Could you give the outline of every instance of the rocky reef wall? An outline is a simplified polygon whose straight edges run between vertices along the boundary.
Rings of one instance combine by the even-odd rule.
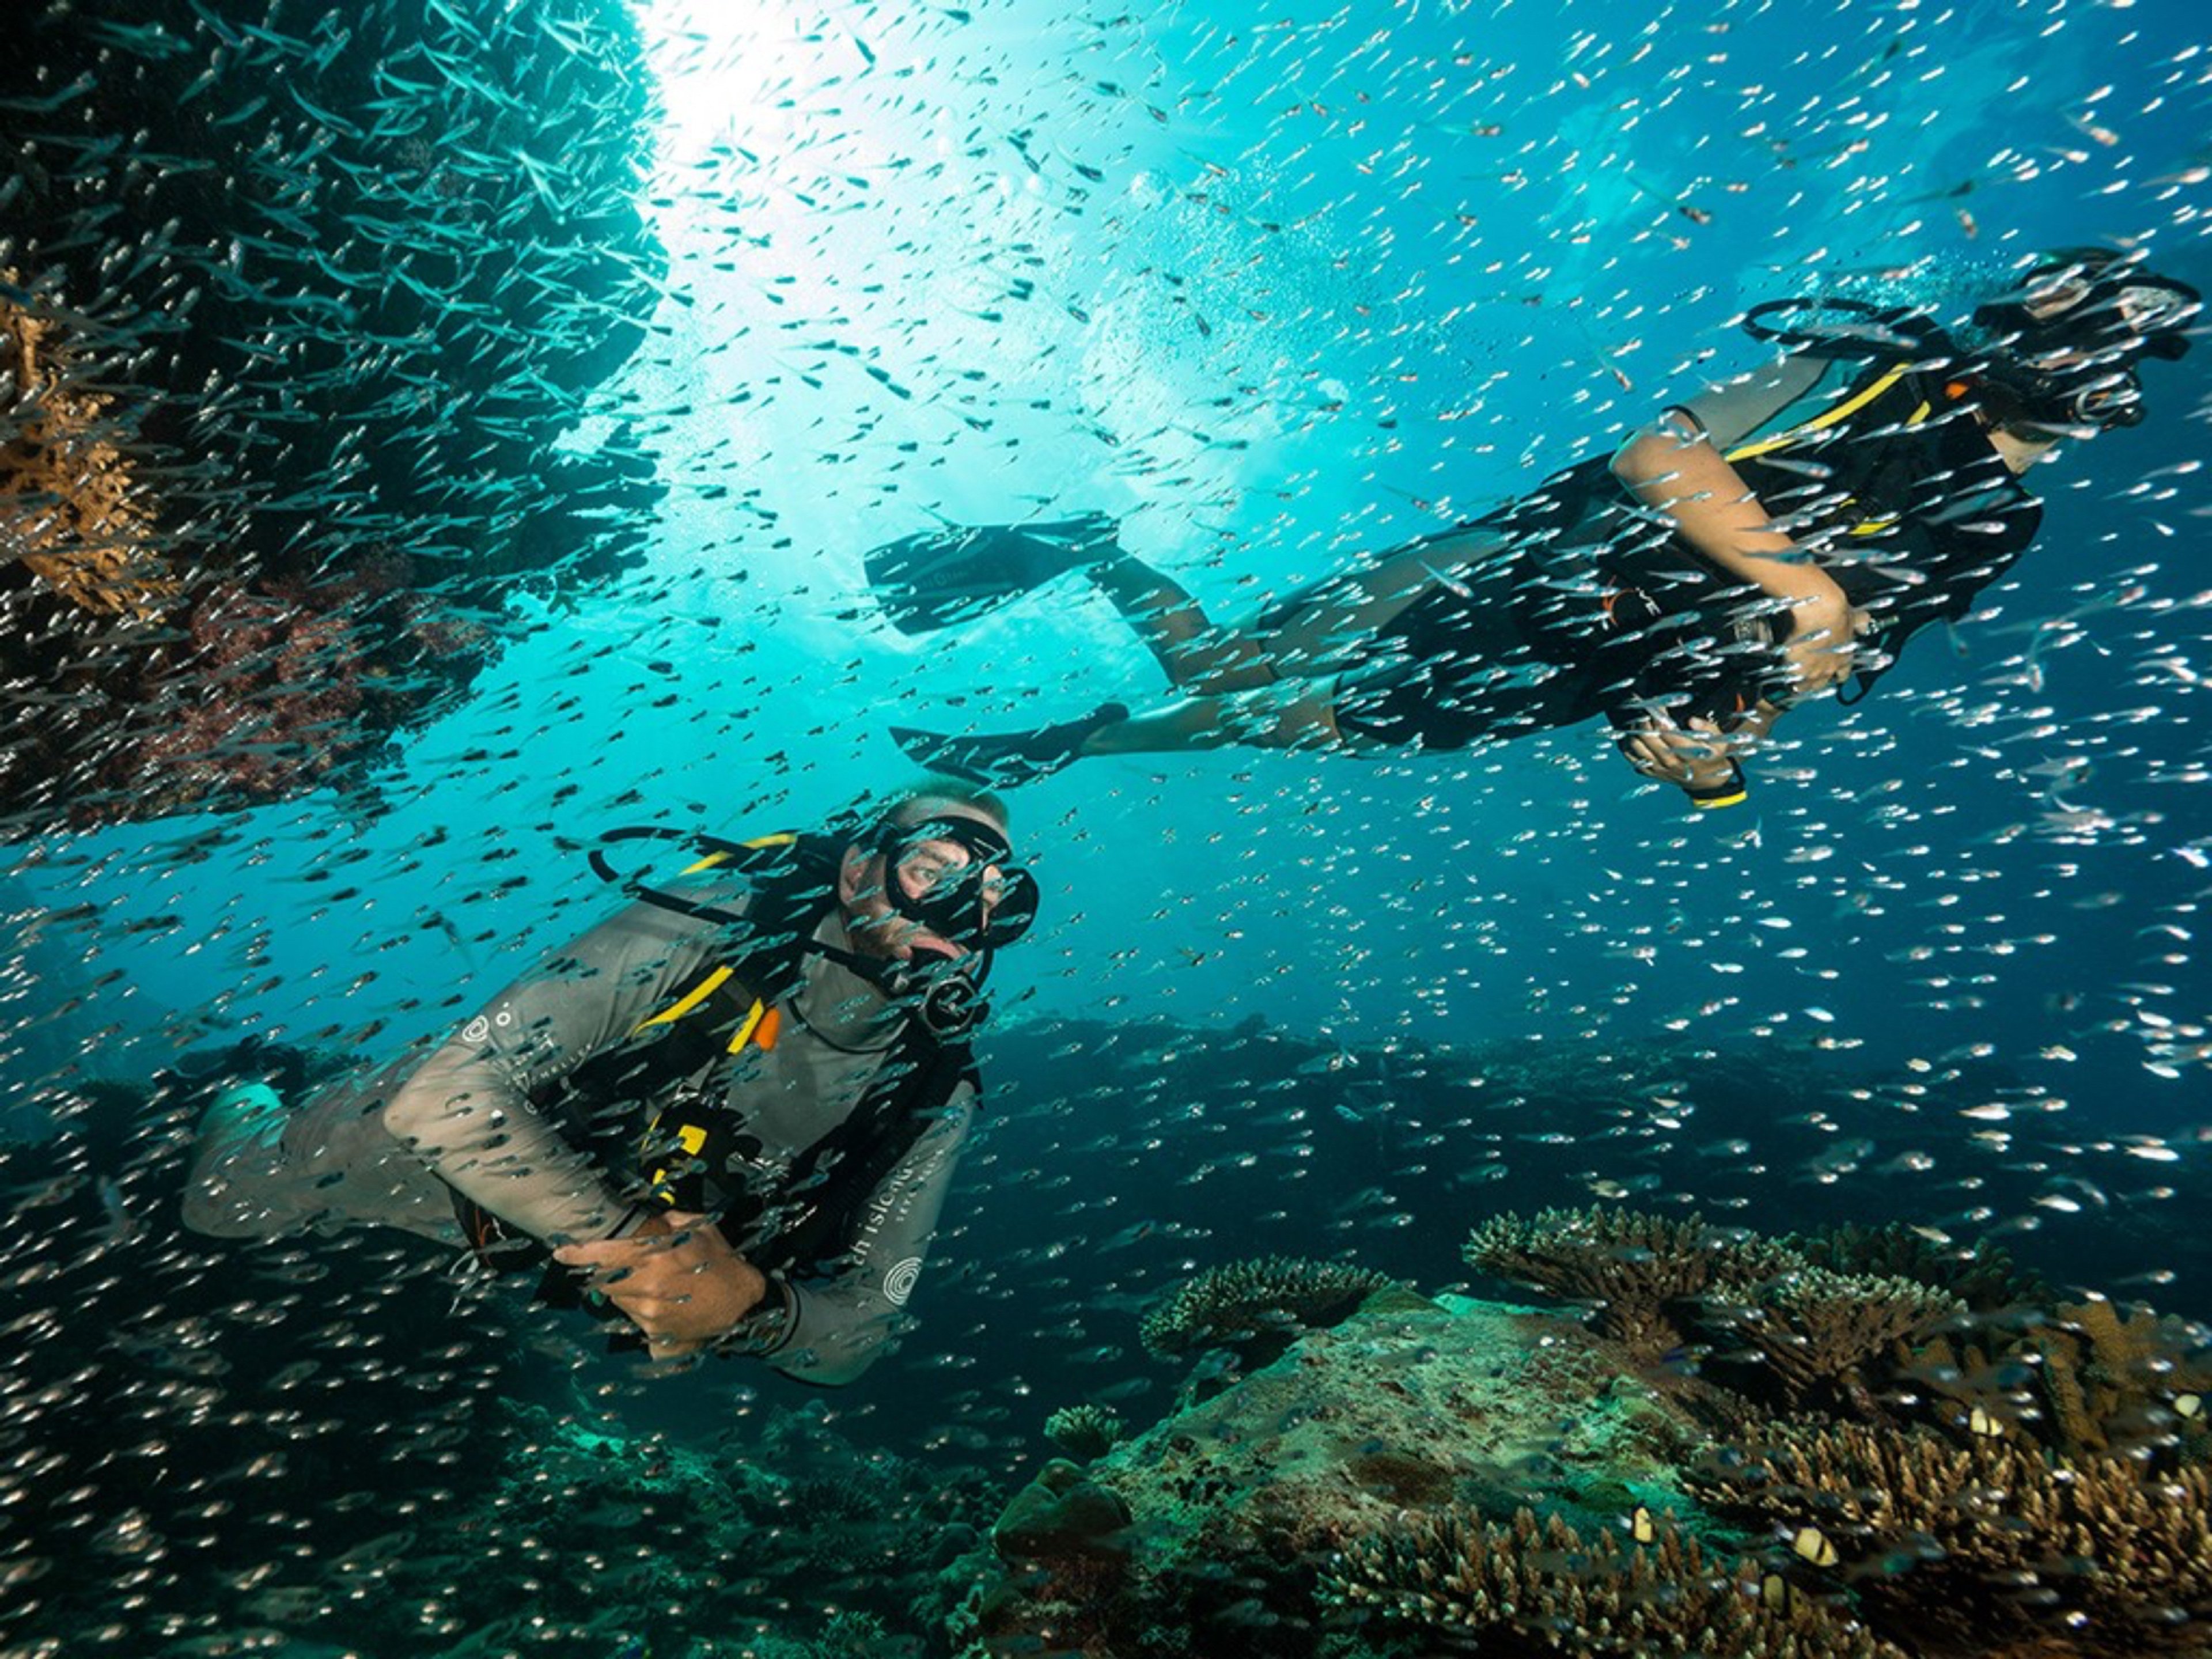
[[[0,752],[0,827],[15,833],[266,802],[321,787],[361,788],[392,738],[463,693],[518,626],[517,598],[573,598],[629,564],[657,487],[618,410],[598,410],[589,445],[562,444],[594,410],[592,394],[641,343],[659,291],[659,261],[638,208],[653,105],[631,17],[621,0],[566,0],[520,8],[480,0],[309,9],[272,0],[155,0],[127,11],[35,0],[0,58],[0,125],[10,159],[0,179],[0,672],[10,735]]]

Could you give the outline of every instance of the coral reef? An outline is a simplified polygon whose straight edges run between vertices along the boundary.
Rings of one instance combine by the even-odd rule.
[[[1676,1220],[1626,1210],[1545,1211],[1531,1219],[1499,1217],[1475,1230],[1465,1249],[1470,1265],[1591,1307],[1596,1328],[1647,1363],[1684,1350],[1705,1354],[1738,1394],[1759,1392],[1762,1378],[1793,1409],[1833,1392],[1864,1394],[1859,1368],[1905,1338],[1962,1313],[1964,1304],[1947,1292],[1903,1277],[1838,1273],[1813,1265],[1788,1244],[1708,1227],[1696,1217]]]
[[[2060,1454],[2111,1453],[2151,1456],[2176,1449],[2197,1459],[2212,1453],[2203,1402],[2212,1386],[2212,1343],[2202,1328],[2141,1308],[2124,1310],[2108,1301],[2098,1300],[1990,1316],[1966,1328],[1934,1337],[1917,1349],[1902,1374],[1949,1402],[1946,1420],[1960,1432],[2023,1435]]]
[[[1387,1626],[1491,1652],[1505,1644],[1601,1659],[1695,1654],[1708,1659],[1905,1659],[1905,1650],[1875,1636],[1826,1600],[1790,1591],[1756,1559],[1740,1556],[1724,1565],[1708,1562],[1698,1541],[1671,1522],[1643,1519],[1646,1538],[1626,1542],[1611,1530],[1589,1540],[1554,1513],[1546,1523],[1524,1509],[1507,1525],[1456,1511],[1413,1519],[1404,1526],[1353,1542],[1322,1571],[1318,1595],[1323,1605],[1379,1614]]]
[[[465,1508],[439,1533],[389,1536],[337,1561],[305,1558],[258,1575],[240,1596],[234,1615],[300,1645],[342,1638],[354,1652],[621,1653],[627,1636],[649,1629],[653,1649],[713,1659],[918,1655],[951,1610],[939,1574],[974,1539],[988,1507],[984,1489],[836,1441],[800,1412],[703,1449],[660,1436],[586,1427],[585,1413],[501,1403],[480,1424],[474,1452],[481,1459]]]
[[[1316,1589],[1320,1564],[1346,1542],[1401,1525],[1409,1516],[1464,1509],[1504,1521],[1531,1504],[1557,1510],[1597,1530],[1642,1504],[1684,1504],[1668,1472],[1696,1437],[1692,1419],[1665,1396],[1623,1376],[1611,1346],[1572,1323],[1537,1311],[1467,1301],[1443,1306],[1401,1291],[1372,1298],[1335,1326],[1304,1330],[1281,1358],[1212,1397],[1197,1400],[1081,1470],[1065,1463],[1002,1520],[999,1565],[978,1565],[990,1587],[980,1604],[972,1651],[1000,1653],[1045,1647],[1099,1652],[1310,1654],[1327,1636]],[[1086,1532],[1047,1504],[1086,1488],[1114,1497],[1128,1517],[1118,1529]],[[1114,1513],[1086,1492],[1082,1510],[1103,1529]],[[1011,1560],[1002,1534],[1019,1520],[1022,1551]],[[1036,1519],[1042,1514],[1060,1523],[1058,1540]]]
[[[899,1637],[887,1630],[882,1620],[866,1613],[841,1613],[830,1616],[818,1633],[809,1638],[769,1636],[730,1646],[740,1659],[903,1659],[921,1654],[922,1645],[918,1638]],[[695,1646],[694,1659],[708,1659]]]
[[[1129,1549],[1124,1535],[1133,1519],[1128,1505],[1116,1494],[1089,1480],[1080,1467],[1066,1460],[1054,1460],[1013,1498],[990,1531],[993,1547],[1007,1561],[1083,1566],[1118,1566],[1128,1559]]]
[[[516,1383],[520,1355],[502,1310],[455,1289],[444,1252],[400,1234],[363,1239],[349,1251],[317,1253],[288,1243],[240,1252],[182,1231],[175,1204],[198,1096],[92,1085],[64,1105],[64,1127],[40,1141],[0,1141],[0,1189],[11,1194],[9,1225],[0,1236],[0,1394],[7,1398],[0,1503],[9,1521],[0,1534],[0,1646],[9,1651],[162,1652],[179,1635],[266,1622],[248,1603],[279,1580],[272,1564],[295,1561],[311,1516],[316,1556],[365,1564],[401,1531],[459,1527],[457,1477],[471,1458],[491,1401]],[[364,1580],[356,1565],[318,1594],[335,1608]]]
[[[1081,1468],[1054,1464],[1005,1514],[961,1634],[970,1656],[1049,1650],[1322,1659],[1372,1638],[1394,1655],[1456,1651],[1623,1659],[1648,1653],[1891,1659],[2081,1659],[2212,1651],[2212,1468],[2194,1458],[2194,1357],[2183,1327],[2093,1304],[2063,1319],[2007,1310],[2011,1328],[2039,1346],[2009,1372],[2052,1371],[2045,1385],[2108,1444],[2161,1389],[2163,1439],[2136,1452],[2054,1455],[1989,1417],[1975,1434],[1919,1376],[1951,1353],[1966,1310],[1952,1289],[1897,1273],[1838,1271],[1777,1240],[1622,1212],[1557,1212],[1486,1223],[1468,1249],[1477,1263],[1601,1304],[1589,1324],[1454,1297],[1428,1304],[1402,1288],[1370,1297],[1334,1325],[1300,1329],[1279,1356],[1211,1391],[1185,1389],[1171,1414]],[[1815,1247],[1834,1264],[1902,1261],[1899,1249]]]
[[[1122,1437],[1124,1422],[1117,1413],[1092,1402],[1054,1412],[1045,1423],[1045,1436],[1071,1457],[1087,1462],[1103,1455]]]
[[[1271,1256],[1205,1270],[1181,1285],[1144,1316],[1139,1334],[1148,1352],[1167,1357],[1211,1347],[1226,1347],[1253,1354],[1278,1352],[1297,1330],[1332,1325],[1354,1311],[1368,1297],[1393,1283],[1385,1275],[1339,1263]]]
[[[1759,1284],[1723,1285],[1701,1300],[1698,1334],[1717,1346],[1735,1345],[1771,1377],[1792,1410],[1836,1391],[1865,1394],[1859,1370],[1869,1361],[1887,1357],[1895,1343],[1959,1316],[1964,1305],[1947,1292],[1905,1279],[1863,1274],[1846,1275],[1804,1266],[1784,1272]],[[1871,1411],[1872,1402],[1861,1399],[1858,1408]]]
[[[1912,1279],[1957,1297],[1972,1313],[1988,1313],[2011,1307],[2049,1306],[2057,1299],[2056,1290],[2044,1276],[2021,1267],[2004,1249],[1994,1246],[1966,1247],[1936,1241],[1924,1230],[1900,1223],[1875,1228],[1842,1225],[1808,1234],[1787,1236],[1779,1242],[1812,1265],[1834,1273]]]
[[[1847,1425],[1773,1426],[1758,1449],[1711,1457],[1687,1471],[1692,1486],[1714,1506],[1747,1514],[1798,1538],[1815,1528],[1822,1561],[1852,1579],[1863,1605],[1948,1652],[2027,1651],[2096,1655],[2206,1651],[2212,1641],[2212,1470],[2198,1463],[2164,1475],[2128,1457],[2048,1458],[2039,1448],[1988,1435],[1957,1446],[1936,1434]]]
[[[516,632],[515,599],[574,597],[636,562],[641,520],[659,491],[619,416],[588,453],[560,447],[594,387],[644,339],[658,263],[635,199],[651,111],[633,21],[618,0],[568,0],[557,19],[482,0],[368,9],[275,27],[251,0],[148,0],[123,27],[93,9],[39,0],[0,64],[0,112],[11,155],[0,257],[0,669],[14,739],[0,755],[0,822],[20,831],[250,805],[330,785],[362,789],[394,738],[452,702]]]
[[[1345,1179],[1387,1181],[1391,1203],[1346,1206],[1334,1232],[1297,1212],[1270,1233],[1265,1182],[1187,1115],[1250,1099],[1253,1066],[1164,1024],[1118,1034],[1131,1077],[1158,1097],[1109,1210],[994,1205],[988,1252],[1010,1266],[969,1326],[928,1316],[889,1386],[823,1397],[742,1381],[739,1413],[656,1434],[618,1418],[667,1395],[657,1380],[558,1394],[568,1334],[501,1296],[455,1297],[436,1252],[401,1239],[343,1249],[227,1250],[178,1235],[167,1205],[191,1115],[184,1102],[92,1086],[43,1106],[65,1129],[44,1146],[0,1147],[0,1185],[16,1196],[0,1261],[9,1452],[0,1647],[30,1652],[562,1653],[788,1659],[1066,1654],[1309,1659],[1545,1654],[1668,1650],[1678,1608],[1705,1607],[1716,1630],[1751,1629],[1753,1581],[1774,1653],[1894,1643],[1922,1659],[2081,1659],[2212,1650],[2197,1527],[2205,1510],[2202,1332],[2136,1308],[1966,1291],[1949,1246],[1931,1263],[1899,1232],[1777,1239],[1701,1224],[1682,1235],[1707,1267],[1704,1288],[1662,1304],[1685,1340],[1654,1356],[1567,1314],[1389,1288],[1325,1329],[1262,1316],[1272,1364],[1195,1346],[1155,1367],[1136,1352],[1136,1310],[1186,1276],[1208,1235],[1171,1207],[1181,1182],[1214,1158],[1223,1253],[1300,1245],[1407,1278],[1455,1259],[1464,1188],[1397,1181],[1401,1127],[1316,1112],[1316,1151]],[[1790,1328],[1771,1308],[1817,1284],[1841,1321],[1857,1291],[1903,1278],[1966,1297],[1979,1315],[1895,1340],[1793,1399],[1763,1348]],[[1036,1428],[1061,1400],[1127,1417],[1131,1431],[1082,1464],[1037,1458]],[[1474,1632],[1462,1604],[1509,1570],[1550,1612]],[[1002,1171],[1037,1170],[1066,1116],[1018,1111],[1001,1120]],[[1301,1109],[1332,1082],[1298,1041],[1251,1038]],[[1530,1176],[1516,1148],[1516,1189],[1583,1193],[1584,1151]],[[1610,1209],[1572,1234],[1659,1238],[1650,1220]],[[1395,1079],[1432,1066],[1445,1098],[1467,1091],[1446,1058],[1397,1054]],[[1097,1251],[1103,1277],[1057,1284],[1070,1250]],[[1069,1030],[1012,1030],[1046,1067]],[[41,958],[16,985],[69,983]],[[1015,1342],[1048,1328],[1054,1338],[1007,1365]],[[1860,1443],[1784,1455],[1849,1430]]]
[[[0,567],[17,562],[67,603],[93,613],[145,622],[161,614],[179,586],[155,544],[143,489],[137,479],[129,434],[110,430],[106,411],[112,399],[88,387],[88,377],[63,340],[60,324],[9,296],[22,293],[15,273],[0,270]]]
[[[1684,1305],[1719,1283],[1760,1279],[1796,1263],[1795,1260],[1737,1234],[1707,1226],[1698,1217],[1674,1219],[1618,1209],[1544,1210],[1532,1218],[1496,1217],[1474,1231],[1462,1252],[1468,1266],[1591,1308],[1598,1330],[1645,1358],[1656,1358],[1686,1344],[1691,1327]]]

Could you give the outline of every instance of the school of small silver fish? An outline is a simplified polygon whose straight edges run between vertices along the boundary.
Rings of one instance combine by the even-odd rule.
[[[1178,1277],[1235,1255],[1352,1253],[1449,1288],[1467,1224],[1503,1209],[1616,1204],[1782,1229],[1795,1212],[2003,1244],[2068,1283],[2212,1318],[2212,978],[2194,957],[2212,888],[2211,351],[2147,370],[2148,419],[2039,468],[2037,546],[1865,704],[1799,714],[1741,807],[1687,817],[1588,726],[1467,751],[1349,756],[1244,750],[1091,758],[1012,797],[1046,901],[1034,934],[996,967],[1000,1082],[902,1352],[833,1404],[728,1367],[672,1398],[420,1250],[357,1234],[229,1255],[178,1231],[173,1186],[192,1121],[144,1090],[183,1054],[249,1032],[359,1055],[451,1027],[607,901],[579,849],[624,823],[746,836],[810,823],[912,771],[889,727],[1029,728],[1164,682],[1098,595],[1073,581],[926,641],[890,628],[867,589],[865,550],[939,526],[1110,514],[1127,546],[1230,617],[1476,516],[1762,356],[1735,325],[1761,299],[1883,284],[1953,293],[2057,245],[2121,248],[2212,289],[2212,32],[2164,0],[1666,3],[1648,12],[1502,0],[1069,7],[1042,0],[19,0],[0,45],[0,1655],[923,1654],[870,1625],[988,1482],[1029,1479],[1044,1410],[1074,1399],[1164,1409],[1134,1317]],[[478,1459],[477,1431],[510,1408],[579,1488],[601,1443],[740,1464],[769,1440],[789,1541],[755,1509],[716,1518],[724,1557],[667,1590],[649,1560],[684,1532],[641,1476],[550,1543],[548,1492]],[[613,1561],[629,1600],[582,1638],[483,1614],[471,1577],[575,1589]],[[727,1642],[654,1640],[635,1625],[706,1585],[732,1599]],[[854,1492],[878,1492],[905,1541],[824,1567],[872,1522]]]

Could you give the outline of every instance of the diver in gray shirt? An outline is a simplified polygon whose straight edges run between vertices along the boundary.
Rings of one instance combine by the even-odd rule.
[[[381,1224],[472,1247],[492,1267],[546,1267],[548,1286],[629,1321],[657,1360],[709,1350],[753,1353],[800,1380],[833,1385],[858,1376],[899,1325],[977,1105],[979,1079],[967,1044],[994,952],[1023,933],[1035,912],[1035,884],[1012,860],[1004,805],[986,791],[934,780],[875,817],[831,833],[714,842],[670,890],[629,884],[635,901],[546,959],[451,1036],[368,1074],[340,1078],[289,1111],[265,1083],[233,1084],[204,1118],[183,1211],[188,1226],[214,1236],[248,1238]]]

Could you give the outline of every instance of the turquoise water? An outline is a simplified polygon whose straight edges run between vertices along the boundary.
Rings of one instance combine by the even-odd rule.
[[[210,934],[276,925],[280,984],[253,1016],[296,1030],[329,1019],[328,948],[376,953],[379,981],[344,997],[347,1024],[388,1014],[379,989],[450,975],[449,944],[418,918],[466,903],[468,934],[532,939],[590,890],[556,840],[641,816],[747,829],[817,812],[903,767],[882,731],[892,719],[985,728],[1077,713],[1158,672],[1079,583],[918,647],[869,614],[857,568],[865,546],[931,524],[1097,506],[1125,519],[1127,543],[1228,612],[1501,499],[1672,398],[1759,360],[1727,321],[1745,302],[1842,272],[2125,234],[2185,270],[2191,250],[2195,104],[2176,15],[2143,7],[2039,13],[1842,11],[1816,48],[1780,10],[1671,22],[1615,43],[1596,14],[1430,11],[1368,28],[1318,9],[1243,33],[1188,11],[1116,27],[979,16],[964,23],[860,17],[779,52],[792,90],[734,97],[729,122],[670,131],[660,230],[683,293],[620,389],[645,418],[669,497],[636,586],[545,624],[511,650],[474,699],[407,742],[386,814],[361,824],[310,799],[251,826],[285,850],[162,880],[161,848],[203,827],[173,825],[54,850],[94,865],[118,921],[173,913],[173,932],[133,945],[133,986],[179,1009],[203,1000]],[[1750,813],[1686,824],[1582,732],[1491,755],[1386,764],[1245,755],[1082,767],[1019,801],[1053,897],[1025,973],[1040,1010],[1158,1012],[1374,1033],[1483,1035],[1525,1030],[1531,999],[1589,1010],[1559,1035],[1613,1021],[1805,1019],[1804,1006],[1936,1004],[1991,967],[2002,999],[2070,958],[2074,903],[2036,898],[2075,834],[2142,928],[2192,888],[2191,775],[2192,364],[2154,385],[2159,419],[2051,469],[2051,522],[2012,600],[1946,650],[1932,638],[1864,710],[1812,714]],[[361,904],[302,927],[283,886],[343,862]],[[682,107],[739,74],[735,47],[668,52]],[[1942,1049],[1990,1022],[1928,1007],[1921,1044]],[[1677,928],[1658,963],[1620,955],[1643,925]],[[404,872],[407,848],[442,828],[455,856]],[[2044,691],[2021,693],[2020,656],[2041,629]],[[496,851],[526,884],[497,895],[476,860]],[[2043,625],[2141,586],[2131,603],[2054,630]],[[2162,978],[2124,956],[2094,979]],[[2053,794],[2115,822],[2073,824]],[[2002,97],[2017,122],[1966,118]],[[1923,926],[1947,896],[1968,914]]]
[[[2178,4],[1733,5],[1631,14],[1595,5],[804,7],[763,1],[642,13],[624,66],[653,105],[617,135],[569,107],[567,143],[639,144],[633,203],[653,265],[642,343],[594,384],[535,409],[581,466],[616,449],[647,459],[663,495],[617,526],[630,568],[499,602],[495,659],[401,732],[366,785],[127,823],[11,812],[9,1126],[37,1139],[82,1075],[141,1084],[180,1050],[247,1033],[374,1054],[447,1028],[608,902],[579,850],[599,830],[638,822],[741,835],[810,824],[911,773],[890,725],[992,732],[1166,696],[1158,668],[1077,578],[924,641],[893,631],[866,591],[864,550],[933,525],[1109,513],[1128,547],[1232,618],[1366,555],[1472,517],[1762,354],[1735,320],[1757,301],[1881,277],[1942,296],[2054,245],[2145,246],[2157,267],[2205,285],[2207,37]],[[2033,477],[2048,507],[2039,545],[1950,636],[1932,630],[1865,704],[1793,714],[1743,807],[1698,817],[1619,763],[1601,722],[1478,752],[1376,759],[1248,751],[1087,761],[1014,794],[1014,830],[1046,895],[1038,928],[1001,963],[982,1064],[1005,1091],[960,1190],[915,1340],[829,1409],[860,1444],[904,1458],[958,1454],[1000,1481],[1035,1462],[1041,1417],[1083,1384],[1137,1387],[1129,1310],[1190,1267],[1242,1253],[1360,1251],[1427,1286],[1463,1279],[1455,1241],[1491,1211],[1644,1193],[1759,1217],[1987,1225],[2042,1265],[2199,1318],[2212,1310],[2197,1229],[2211,993],[2195,954],[2212,837],[2207,797],[2203,355],[2148,368],[2148,423],[2069,448]],[[629,1428],[702,1437],[729,1413],[798,1410],[799,1391],[736,1367],[655,1388],[586,1352],[585,1377]],[[1559,1114],[1516,1116],[1498,1178],[1437,1076],[1537,1050]],[[1599,1137],[1608,1101],[1671,1102],[1711,1054],[1744,1068],[1676,1143],[1625,1149]],[[1260,1029],[1295,1050],[1248,1075],[1234,1058]],[[1800,1085],[1874,1102],[1868,1121],[1786,1094]],[[246,476],[223,498],[251,518],[277,486]],[[100,1333],[62,1324],[62,1339],[100,1366]],[[42,1443],[39,1413],[11,1407],[19,1448]],[[334,478],[319,514],[360,510]],[[57,7],[29,50],[68,38]]]

